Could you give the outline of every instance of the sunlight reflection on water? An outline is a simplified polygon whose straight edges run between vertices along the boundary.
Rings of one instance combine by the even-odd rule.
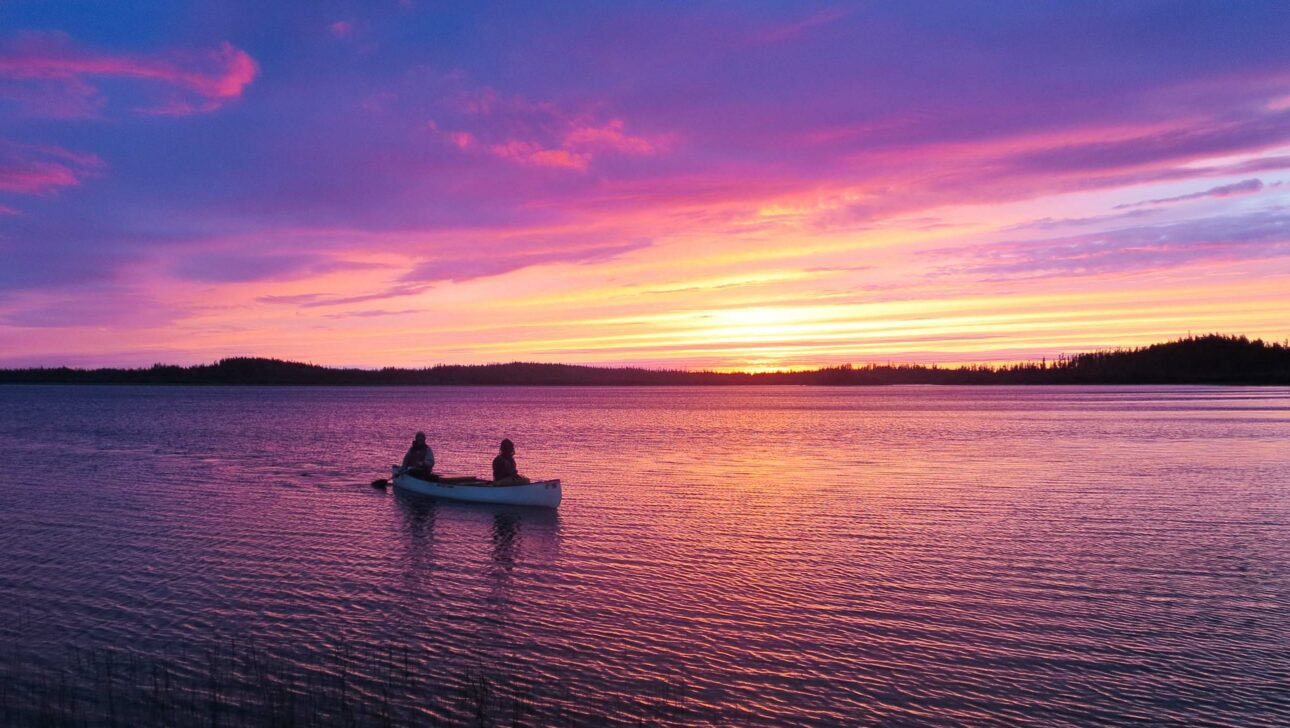
[[[460,686],[471,669],[501,676],[502,683],[559,684],[576,723],[586,696],[626,698],[664,679],[682,686],[687,721],[771,725],[916,720],[967,722],[1164,720],[1273,725],[1289,720],[1290,634],[1290,394],[1284,390],[1216,388],[947,388],[299,389],[0,387],[0,443],[8,465],[1,481],[0,583],[10,664],[53,663],[64,648],[121,647],[159,655],[229,639],[252,640],[277,659],[309,671],[342,652],[353,690],[373,696],[381,674],[401,659],[423,665],[442,686]],[[564,479],[565,502],[558,512],[445,503],[371,489],[419,428],[426,431],[444,472],[484,475],[501,436],[515,439],[522,473]],[[394,699],[415,707],[426,698],[413,686]]]

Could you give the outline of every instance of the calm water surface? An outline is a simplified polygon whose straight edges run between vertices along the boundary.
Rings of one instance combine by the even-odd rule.
[[[416,389],[0,387],[0,606],[0,671],[11,720],[31,716],[29,681],[60,673],[79,651],[128,650],[195,674],[221,644],[253,643],[282,670],[341,678],[350,701],[389,700],[399,720],[463,719],[439,694],[465,690],[482,674],[499,687],[548,696],[536,711],[560,708],[563,721],[592,723],[625,716],[635,696],[666,693],[676,708],[663,721],[733,725],[824,725],[910,722],[1084,724],[1141,721],[1276,726],[1290,721],[1290,392],[1280,388],[420,388]],[[426,431],[444,472],[484,475],[501,436],[515,439],[522,473],[564,480],[565,502],[557,513],[438,502],[371,489],[419,428]],[[432,677],[389,681],[394,672]]]

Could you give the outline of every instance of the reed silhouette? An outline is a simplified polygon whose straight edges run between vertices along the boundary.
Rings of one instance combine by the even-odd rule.
[[[479,666],[460,672],[449,672],[401,647],[370,654],[350,643],[339,643],[308,667],[276,658],[272,651],[251,641],[230,639],[198,647],[182,647],[160,654],[126,647],[45,651],[38,657],[12,644],[0,652],[0,725],[99,726],[173,725],[238,727],[245,726],[476,726],[563,726],[572,725],[647,726],[683,724],[703,717],[701,706],[690,706],[679,678],[664,675],[625,694],[608,690],[602,693]],[[353,664],[379,665],[374,674],[354,675]]]

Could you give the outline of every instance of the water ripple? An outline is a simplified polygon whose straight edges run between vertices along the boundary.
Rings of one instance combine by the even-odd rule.
[[[295,389],[0,387],[0,446],[7,455],[0,491],[5,527],[0,533],[0,680],[0,712],[13,722],[36,715],[39,680],[102,681],[100,653],[164,665],[175,681],[203,681],[226,660],[230,685],[261,711],[291,705],[323,722],[342,722],[354,704],[398,722],[461,721],[482,705],[529,711],[520,723],[601,724],[614,721],[726,725],[1184,723],[1273,726],[1290,722],[1290,447],[1290,394],[1284,390],[1188,387],[1020,388]],[[482,474],[500,437],[515,439],[524,472],[563,478],[567,500],[558,512],[451,504],[370,489],[416,430],[427,430],[445,470]]]

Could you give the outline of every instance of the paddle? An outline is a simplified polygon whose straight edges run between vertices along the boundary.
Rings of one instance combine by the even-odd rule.
[[[432,482],[448,484],[477,484],[484,485],[487,481],[482,480],[475,476],[444,476],[436,475],[430,480],[426,482]],[[389,480],[382,478],[371,481],[371,487],[384,490],[389,486]]]
[[[383,490],[387,488],[390,483],[390,481],[384,478],[376,479],[371,482],[371,487]],[[398,474],[406,473],[406,468],[401,468]]]

